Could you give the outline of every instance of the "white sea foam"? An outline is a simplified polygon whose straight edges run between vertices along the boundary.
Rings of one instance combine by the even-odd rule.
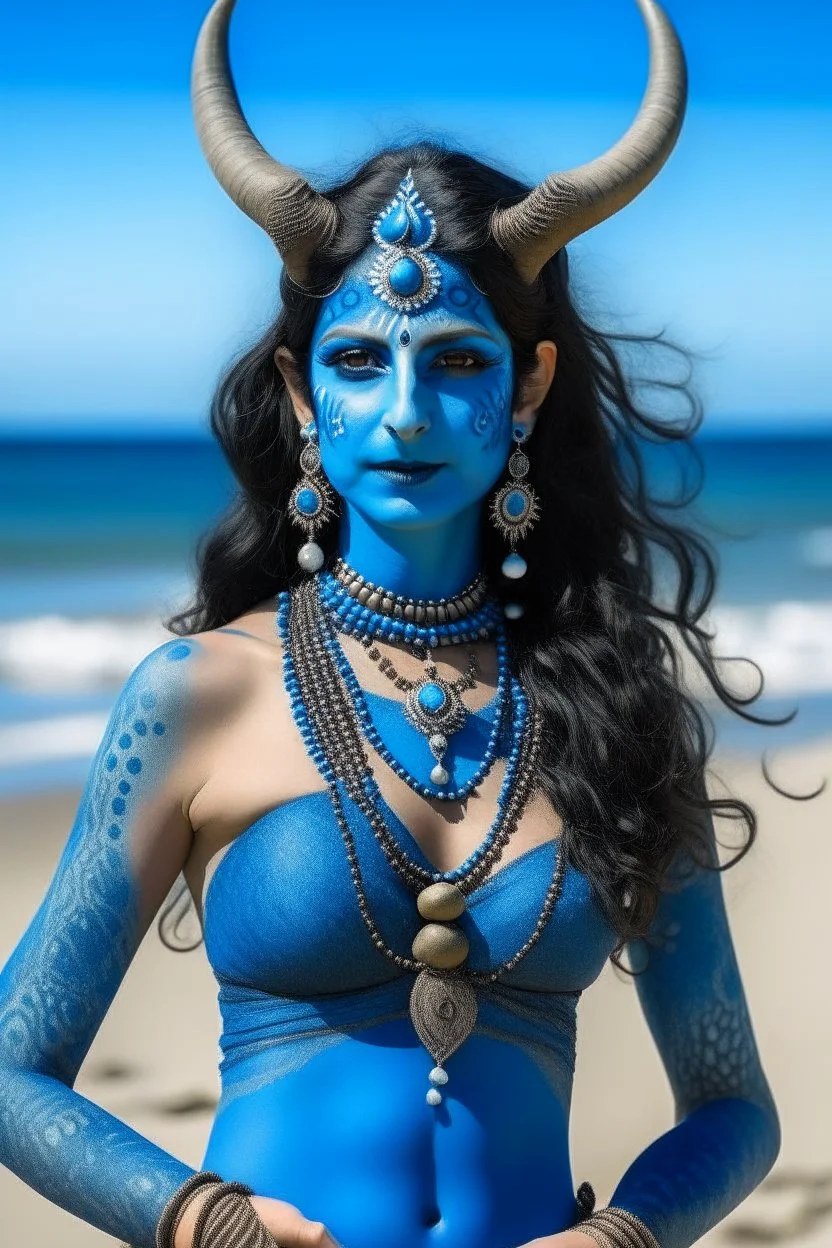
[[[155,617],[73,619],[56,615],[22,619],[0,624],[0,681],[24,694],[69,696],[117,690],[142,657],[170,636]],[[712,612],[711,622],[716,631],[716,654],[753,659],[763,670],[767,694],[787,697],[832,691],[832,602],[782,602],[758,606],[720,606]],[[98,711],[41,716],[20,714],[18,722],[0,725],[0,769],[63,759],[92,757],[108,718]],[[760,679],[750,663],[728,657],[720,663],[721,674],[736,693],[755,691]],[[704,697],[708,693],[693,670],[691,684]]]
[[[74,758],[91,758],[99,744],[108,720],[107,714],[97,713],[74,714],[0,726],[0,767],[7,768]]]
[[[0,623],[0,680],[18,689],[52,693],[79,693],[119,686],[136,665],[146,654],[171,636],[155,616],[126,618],[102,617],[75,619],[59,615],[45,615]]]

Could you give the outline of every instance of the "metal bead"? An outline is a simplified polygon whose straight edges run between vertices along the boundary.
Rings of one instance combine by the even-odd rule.
[[[416,899],[417,908],[423,919],[430,920],[449,921],[457,918],[466,910],[466,901],[464,895],[457,885],[448,880],[432,884],[421,890]]]
[[[469,954],[469,942],[463,930],[446,924],[431,922],[420,929],[412,943],[412,954],[415,959],[437,969],[451,969],[460,965]]]

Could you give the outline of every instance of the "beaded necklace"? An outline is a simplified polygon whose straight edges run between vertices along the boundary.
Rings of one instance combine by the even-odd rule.
[[[352,596],[345,585],[330,571],[318,574],[321,600],[337,619],[340,631],[418,644],[432,649],[438,646],[487,640],[502,617],[501,607],[491,599],[480,600],[470,609],[464,601],[466,593],[451,602],[443,600],[435,604],[420,604],[426,608],[425,623],[416,623],[415,606],[413,620],[404,615],[409,599],[404,606],[396,603],[395,596],[384,597],[379,593],[370,596],[365,603]],[[379,602],[372,607],[368,604],[375,599]],[[394,614],[398,604],[402,614]],[[436,616],[431,620],[430,611]],[[455,605],[459,600],[461,607]]]
[[[462,801],[483,781],[496,760],[498,744],[505,727],[510,702],[518,708],[526,700],[518,682],[510,678],[507,653],[507,642],[501,623],[496,638],[498,677],[495,695],[497,710],[482,760],[470,778],[453,789],[446,788],[450,776],[441,763],[448,742],[444,733],[428,732],[428,744],[438,761],[431,773],[431,785],[421,782],[392,754],[374,725],[364,693],[327,617],[322,613],[327,645],[351,696],[361,731],[368,742],[395,774],[421,796],[446,801]],[[518,724],[515,717],[512,738],[517,739]]]
[[[538,941],[561,893],[565,872],[565,854],[557,852],[554,871],[533,931],[516,953],[486,972],[463,966],[469,950],[467,936],[450,922],[465,912],[467,896],[477,888],[501,856],[520,819],[534,786],[542,733],[542,720],[517,685],[522,718],[508,761],[497,814],[487,837],[460,867],[448,872],[430,871],[410,859],[387,827],[380,793],[362,743],[359,714],[328,644],[326,616],[315,578],[279,595],[277,630],[284,644],[284,681],[297,727],[310,755],[326,781],[335,817],[342,835],[361,916],[375,946],[398,967],[416,974],[408,1005],[415,1030],[436,1064],[429,1075],[428,1105],[438,1105],[444,1099],[438,1089],[449,1081],[443,1063],[473,1031],[478,1004],[473,985],[490,983],[514,967]],[[417,912],[427,921],[414,938],[410,958],[388,947],[370,912],[352,832],[344,813],[339,783],[367,820],[390,865],[416,894]]]

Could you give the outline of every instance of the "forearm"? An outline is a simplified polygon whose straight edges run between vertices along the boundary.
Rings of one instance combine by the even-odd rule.
[[[699,1106],[641,1153],[623,1176],[609,1203],[634,1213],[650,1228],[662,1248],[688,1248],[736,1207],[763,1179],[775,1161],[781,1141],[776,1109],[739,1098],[721,1098]]]
[[[195,1171],[56,1078],[41,1073],[4,1066],[0,1072],[0,1161],[43,1196],[110,1235],[141,1248],[154,1248],[155,1229],[163,1208],[173,1192]]]

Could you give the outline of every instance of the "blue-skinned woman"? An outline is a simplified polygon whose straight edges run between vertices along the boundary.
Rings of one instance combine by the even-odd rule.
[[[325,195],[267,154],[247,127],[230,76],[226,41],[233,0],[217,0],[204,23],[194,62],[194,103],[202,147],[223,188],[272,237],[283,259],[282,306],[273,328],[226,375],[213,404],[213,429],[240,484],[235,504],[201,546],[195,603],[169,623],[175,636],[140,662],[118,696],[51,888],[2,975],[0,1159],[51,1200],[136,1248],[429,1248],[688,1248],[760,1183],[779,1151],[778,1117],[758,1057],[725,912],[711,813],[735,816],[754,840],[754,813],[741,802],[706,796],[707,718],[681,682],[681,655],[695,662],[725,706],[750,714],[720,681],[702,619],[715,587],[709,549],[649,497],[639,448],[643,438],[686,446],[699,417],[668,426],[640,409],[611,342],[581,319],[570,292],[565,244],[634,199],[664,164],[679,134],[685,103],[685,64],[673,29],[654,0],[638,0],[651,42],[651,79],[634,125],[611,153],[531,189],[468,156],[429,144],[382,151]],[[201,1169],[195,1171],[72,1090],[74,1078],[137,947],[181,872],[199,915],[222,1011],[222,1092]],[[596,1209],[590,1182],[574,1183],[567,1144],[577,1001],[610,959],[627,958],[676,1101],[676,1122],[628,1166],[605,1209]]]

